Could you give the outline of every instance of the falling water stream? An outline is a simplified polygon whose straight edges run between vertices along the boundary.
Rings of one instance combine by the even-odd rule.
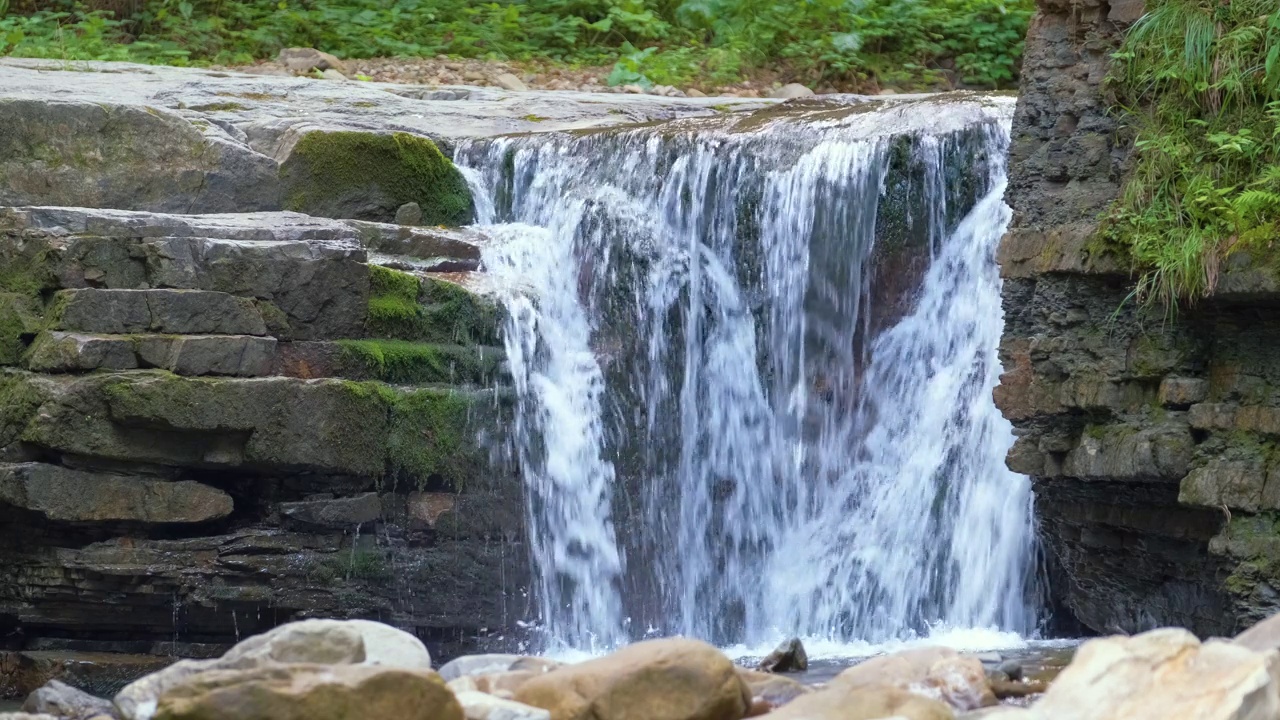
[[[484,267],[502,289],[508,314],[505,340],[519,401],[515,440],[529,493],[528,516],[542,626],[549,648],[599,650],[652,633],[680,633],[724,644],[764,644],[786,634],[839,643],[882,643],[927,635],[941,628],[982,628],[1025,634],[1035,630],[1030,483],[1003,466],[1012,430],[991,403],[1002,317],[994,247],[1010,217],[1002,200],[1010,107],[1006,100],[968,99],[829,108],[746,124],[720,119],[595,132],[498,138],[464,144],[455,156],[472,181],[491,242],[484,250]]]

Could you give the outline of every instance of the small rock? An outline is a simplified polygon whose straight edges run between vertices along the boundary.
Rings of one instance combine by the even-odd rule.
[[[758,668],[761,672],[778,673],[804,671],[808,669],[807,654],[800,640],[794,637],[785,641],[759,663]]]
[[[415,202],[410,202],[402,205],[397,209],[394,220],[396,224],[413,226],[421,224],[423,217],[423,213],[419,204]]]
[[[497,75],[493,80],[496,85],[510,91],[523,92],[528,90],[527,86],[520,78],[509,72],[505,72]]]
[[[328,80],[335,80],[344,81],[348,79],[343,73],[335,69],[327,69],[321,72],[321,77]]]
[[[630,84],[632,85],[623,85],[621,88],[622,92],[632,94],[644,94],[644,88],[638,85]]]
[[[44,713],[77,720],[101,715],[114,716],[114,708],[111,701],[94,696],[54,679],[28,696],[21,709],[25,712],[38,714]]]
[[[686,97],[698,98],[707,97],[707,95],[701,91],[695,88],[690,88],[685,91]]]
[[[675,88],[667,85],[654,85],[650,91],[653,94],[661,96],[667,96],[675,90]]]
[[[878,94],[882,96],[891,96],[899,94],[898,91],[892,88],[885,88],[880,90]]]
[[[470,691],[456,692],[456,698],[461,705],[467,720],[550,720],[551,716],[549,711],[480,692]]]
[[[771,98],[782,99],[788,99],[805,97],[809,97],[814,95],[813,91],[804,85],[797,83],[790,83],[770,92],[768,96]]]
[[[295,74],[306,74],[316,70],[323,71],[332,69],[342,73],[346,72],[346,66],[333,55],[311,48],[287,48],[281,50],[276,61]]]
[[[1016,681],[1022,679],[1024,674],[1022,664],[1015,660],[1007,660],[996,666],[996,671],[1003,673],[1010,679]]]

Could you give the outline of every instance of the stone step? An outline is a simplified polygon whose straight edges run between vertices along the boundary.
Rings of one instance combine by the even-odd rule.
[[[305,378],[338,377],[360,380],[380,380],[393,383],[416,384],[438,383],[460,385],[490,386],[507,374],[504,349],[490,346],[471,346],[373,339],[369,340],[321,341],[302,341],[278,344],[270,375]]]
[[[47,331],[38,336],[27,358],[27,367],[36,372],[59,373],[98,370],[124,370],[140,368],[160,368],[183,376],[216,375],[258,377],[270,374],[277,345],[276,338],[247,335],[170,335],[148,334],[119,335]]]
[[[178,289],[108,289],[86,288],[60,291],[55,297],[49,321],[53,329],[93,333],[119,334],[142,333],[251,335],[267,335],[267,328],[261,312],[252,299],[214,291]]]
[[[13,464],[0,464],[0,502],[41,514],[50,520],[84,522],[196,523],[219,519],[230,514],[233,508],[232,498],[221,490],[192,481],[175,481],[139,476],[80,471],[57,465],[30,462]]]

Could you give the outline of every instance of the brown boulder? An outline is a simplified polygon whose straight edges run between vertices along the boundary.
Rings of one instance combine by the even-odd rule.
[[[354,720],[365,718],[405,720],[464,720],[463,709],[438,674],[428,670],[377,666],[293,664],[261,667],[247,670],[215,670],[204,672],[160,697],[156,715],[157,720]]]
[[[833,684],[825,689],[799,697],[780,709],[763,716],[768,720],[871,720],[883,718],[893,718],[897,720],[953,720],[955,714],[947,705],[894,687],[873,685],[855,687]]]
[[[732,662],[717,649],[701,641],[673,638],[635,643],[606,657],[563,667],[528,680],[516,690],[515,701],[549,710],[552,720],[738,720],[745,716],[751,704],[750,689],[737,673]]]
[[[975,658],[961,656],[953,649],[938,647],[925,647],[874,658],[845,670],[832,680],[831,685],[853,689],[870,686],[890,686],[943,702],[956,710],[966,711],[994,705],[996,700],[981,662]]]

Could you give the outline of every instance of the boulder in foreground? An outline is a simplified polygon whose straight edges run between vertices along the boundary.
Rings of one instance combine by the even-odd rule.
[[[159,698],[155,717],[159,720],[354,720],[364,719],[427,720],[463,720],[464,716],[458,701],[437,674],[429,670],[359,665],[326,665],[288,664],[237,670],[213,670],[202,673]]]
[[[751,704],[750,690],[738,675],[734,665],[725,655],[711,645],[695,640],[672,638],[635,643],[605,657],[560,668],[528,680],[515,693],[515,701],[549,710],[552,720],[732,720],[743,718]]]
[[[283,625],[239,643],[220,658],[212,660],[183,660],[127,686],[115,697],[115,705],[127,720],[151,720],[172,694],[169,717],[190,719],[242,717],[234,713],[226,714],[226,704],[257,698],[269,709],[289,702],[326,704],[316,698],[361,697],[365,693],[402,691],[420,700],[437,694],[423,682],[449,693],[443,682],[430,668],[430,655],[416,637],[381,623],[363,620],[307,620]],[[418,674],[381,676],[367,673],[327,674],[323,671],[345,666],[395,668],[422,672]],[[251,715],[278,720],[294,715]],[[368,717],[419,717],[415,715],[374,715]],[[281,669],[256,675],[245,671]],[[294,665],[305,668],[294,674],[287,670]],[[314,719],[343,716],[313,715]],[[423,673],[433,679],[425,681],[418,676]],[[222,707],[223,715],[201,713],[212,713]]]
[[[1263,720],[1280,717],[1280,656],[1274,651],[1260,653],[1230,642],[1215,640],[1202,643],[1186,629],[1166,628],[1130,637],[1116,636],[1086,642],[1038,703],[1027,709],[1001,711],[990,716],[1002,720]]]

